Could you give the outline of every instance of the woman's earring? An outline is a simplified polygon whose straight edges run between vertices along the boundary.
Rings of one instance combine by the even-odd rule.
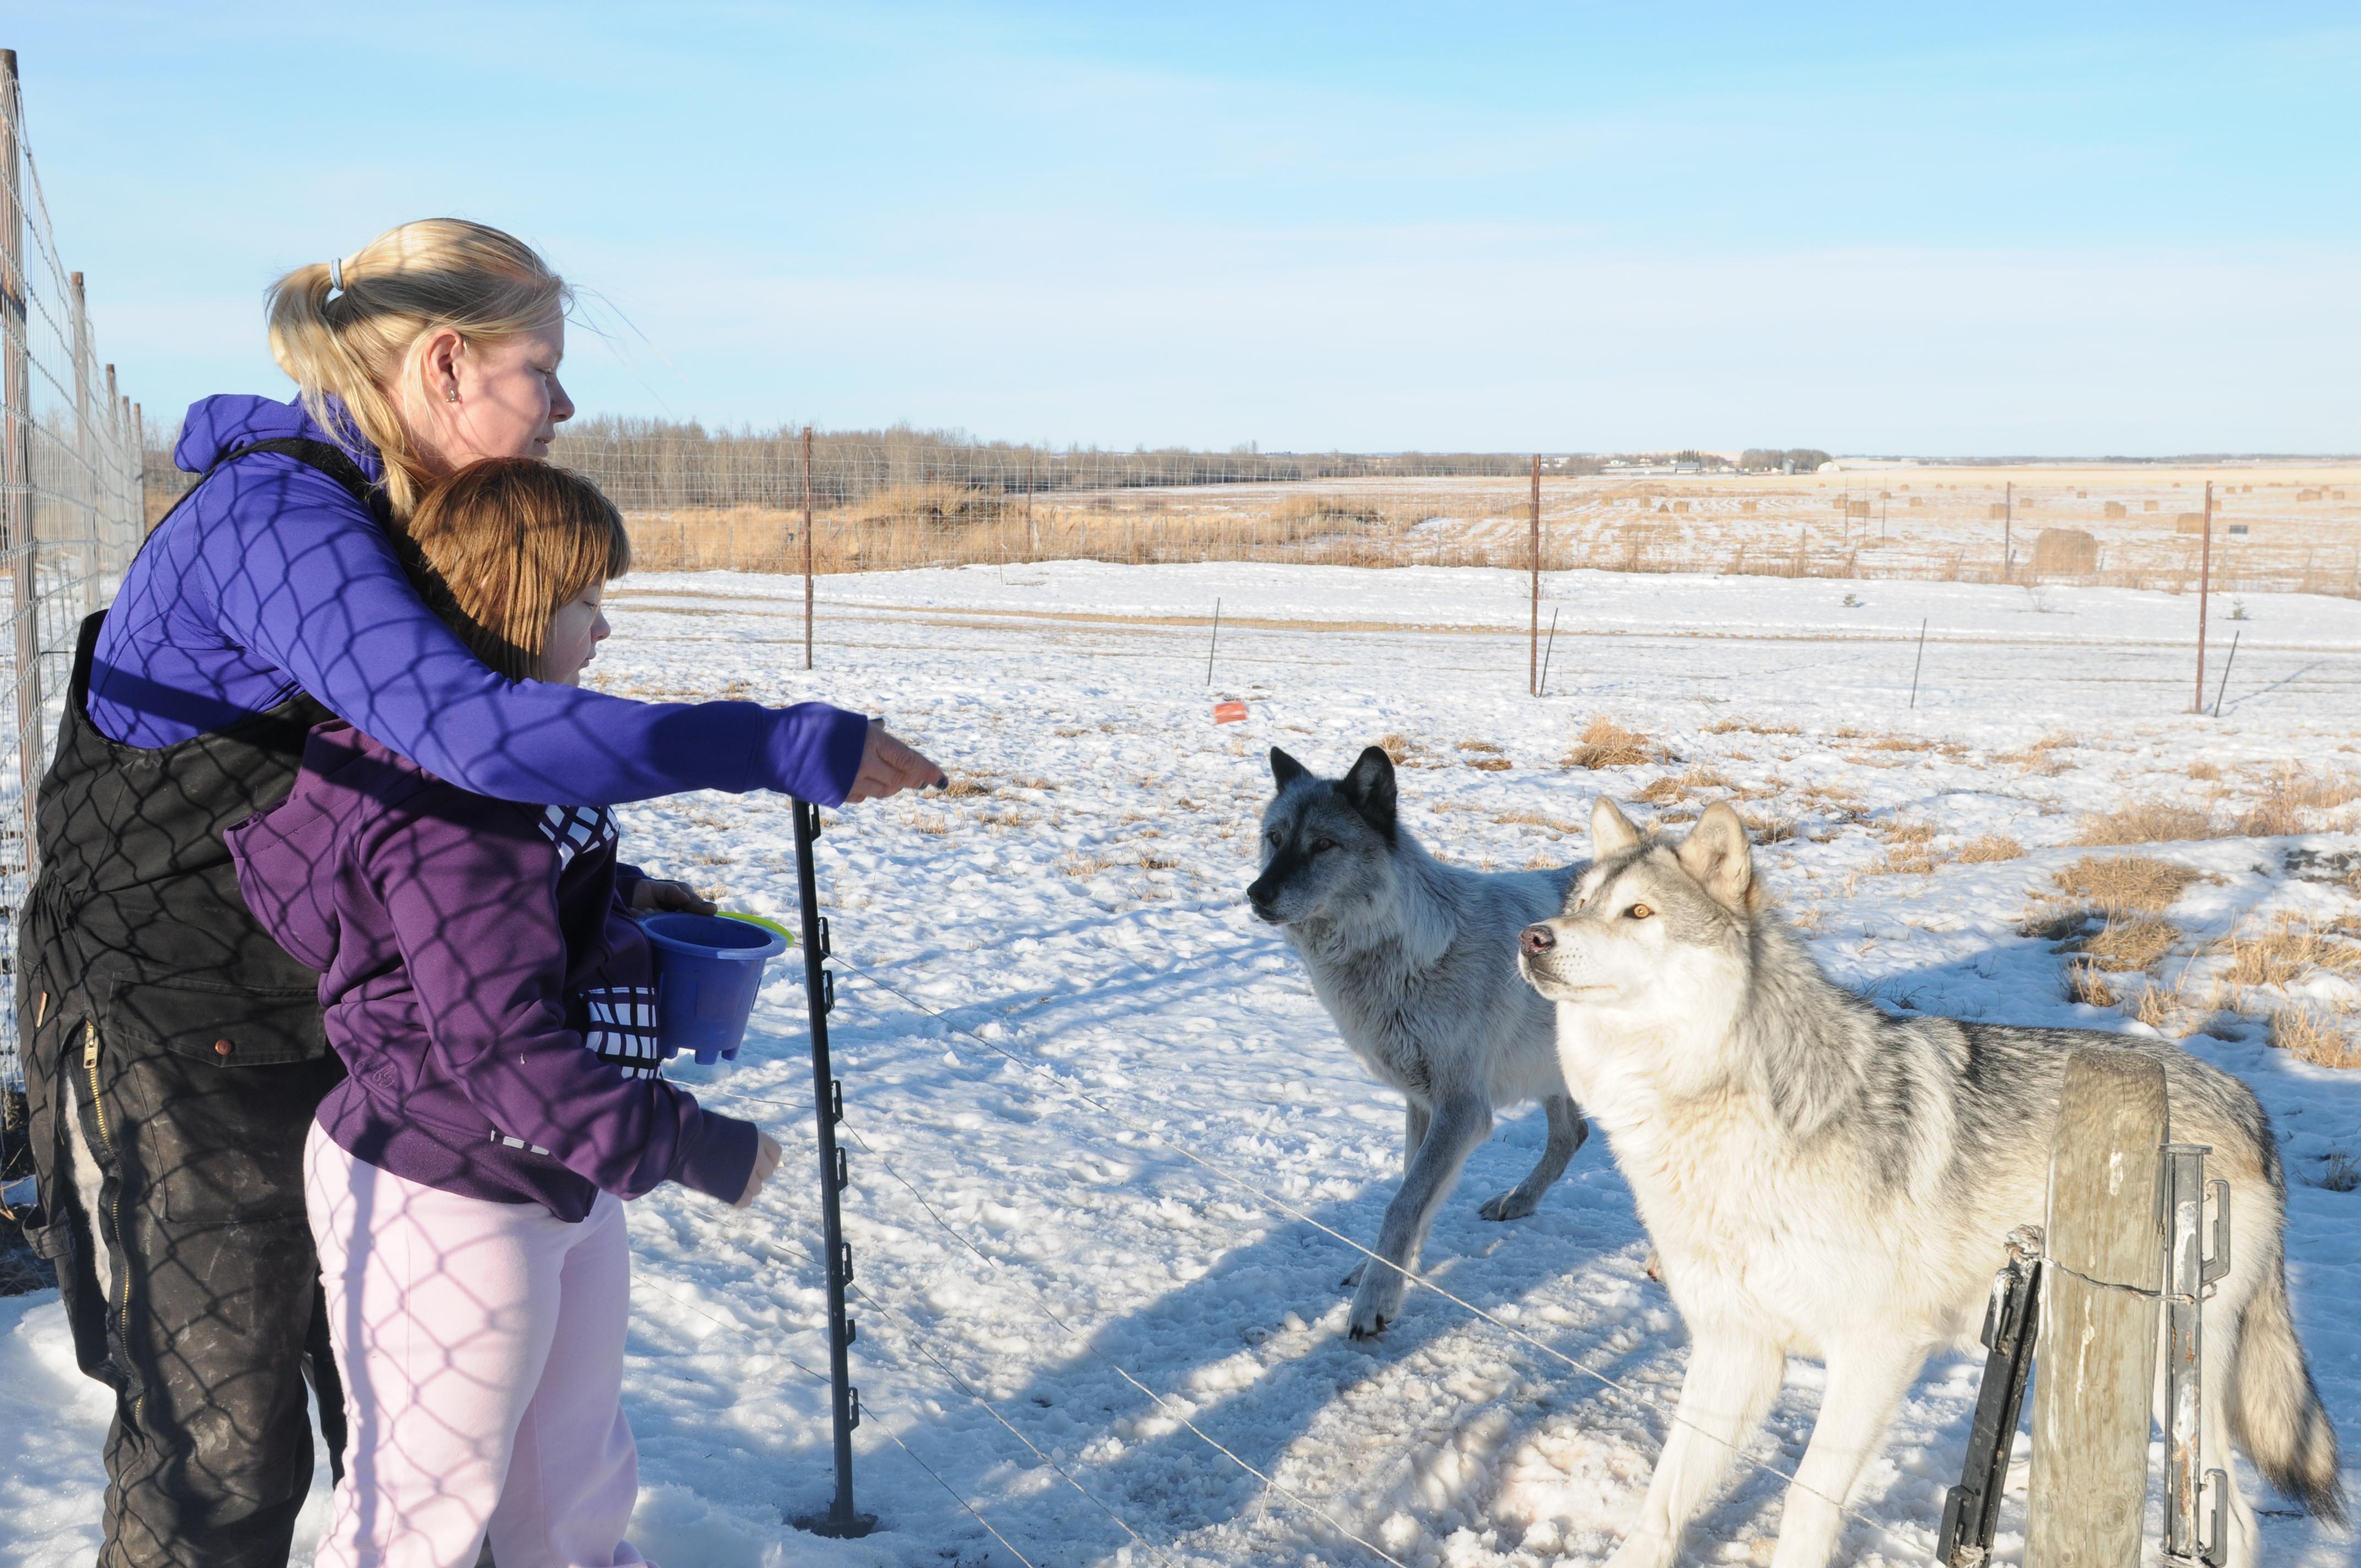
[[[446,402],[455,403],[459,402],[459,394],[457,389],[454,386],[446,389]]]

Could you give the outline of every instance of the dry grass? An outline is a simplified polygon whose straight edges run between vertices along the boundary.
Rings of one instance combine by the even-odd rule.
[[[2087,962],[2114,972],[2144,971],[2151,970],[2169,953],[2183,935],[2178,927],[2156,915],[2133,913],[2111,915],[2103,928],[2078,944]]]
[[[2158,842],[2180,842],[2221,837],[2210,811],[2164,800],[2134,801],[2114,811],[2086,817],[2077,835],[2070,842],[2081,846],[2102,847]]]
[[[1376,743],[1383,751],[1397,768],[1432,768],[1446,765],[1421,742],[1399,733],[1389,733],[1379,738]]]
[[[1705,727],[1703,732],[1708,734],[1721,734],[1742,732],[1762,735],[1795,735],[1799,733],[1798,728],[1792,725],[1766,724],[1731,718],[1719,720]]]
[[[1534,809],[1519,809],[1495,816],[1492,820],[1499,825],[1526,825],[1539,827],[1562,834],[1581,834],[1588,830],[1582,825],[1558,819]]]
[[[1466,752],[1476,752],[1490,754],[1498,754],[1502,752],[1504,749],[1497,744],[1480,740],[1466,740],[1457,743],[1457,750]]]
[[[1938,742],[1930,740],[1891,734],[1870,740],[1867,744],[1866,750],[1892,751],[1922,751],[1936,749]]]
[[[2105,977],[2093,963],[2086,959],[2079,959],[2068,965],[2064,983],[2065,994],[2070,1001],[2097,1007],[2114,1007],[2119,1004],[2120,998]]]
[[[985,776],[955,773],[951,776],[948,784],[941,793],[945,796],[952,798],[970,798],[992,795],[994,792],[994,783]]]
[[[2024,845],[2013,837],[1987,834],[1969,840],[1959,848],[1955,858],[1961,862],[1977,863],[2002,861],[2021,858],[2024,853]]]
[[[2270,1014],[2270,1044],[2307,1061],[2335,1069],[2361,1068],[2361,1036],[2357,1036],[2349,1014],[2343,1017],[2326,1016],[2315,1010],[2298,1007],[2282,1007]]]
[[[1740,811],[1740,818],[1755,842],[1763,844],[1776,843],[1794,839],[1799,827],[1794,818],[1782,817],[1773,817],[1764,813]]]
[[[2237,817],[2236,832],[2249,837],[2282,837],[2304,833],[2312,829],[2312,814],[2335,809],[2361,797],[2361,775],[2337,772],[2314,773],[2293,764],[2282,763],[2273,773],[2258,801]]]
[[[1506,771],[1513,767],[1513,763],[1503,752],[1503,748],[1490,742],[1478,740],[1468,740],[1457,743],[1457,749],[1464,753],[1476,753],[1465,759],[1468,767],[1488,772]]]
[[[1889,845],[1908,846],[1921,846],[1931,842],[1937,831],[1933,825],[1920,821],[1894,819],[1879,825],[1875,829]]]
[[[2209,761],[2201,760],[2191,763],[2186,773],[2192,780],[2200,782],[2218,782],[2221,777],[2221,771],[2217,765]]]
[[[1595,770],[1611,767],[1637,765],[1662,759],[1661,750],[1646,737],[1624,728],[1603,717],[1594,718],[1578,738],[1578,744],[1561,761],[1564,766]]]
[[[2268,930],[2255,936],[2234,932],[2220,948],[2231,959],[2222,978],[2233,986],[2284,986],[2319,969],[2345,976],[2361,975],[2361,947],[2347,943],[2311,924],[2282,916]]]
[[[2054,881],[2064,893],[2108,913],[2160,912],[2177,901],[2191,884],[2209,880],[2206,874],[2171,861],[2143,856],[2084,857],[2055,874]]]

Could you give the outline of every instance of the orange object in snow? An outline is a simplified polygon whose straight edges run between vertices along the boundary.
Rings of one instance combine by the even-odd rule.
[[[1247,718],[1247,707],[1244,701],[1227,701],[1217,703],[1213,708],[1213,719],[1216,724],[1242,721]]]

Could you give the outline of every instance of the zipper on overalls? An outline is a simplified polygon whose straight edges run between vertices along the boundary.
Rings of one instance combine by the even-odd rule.
[[[93,1021],[85,1020],[83,1064],[89,1088],[90,1100],[101,1144],[110,1162],[117,1159],[112,1135],[107,1124],[99,1077],[100,1036]],[[118,1322],[127,1322],[133,1273],[126,1253],[120,1218],[121,1178],[118,1172],[107,1211],[114,1239],[107,1250],[111,1265],[121,1269],[122,1282],[118,1310]],[[136,1424],[144,1409],[144,1391],[134,1399],[132,1418]]]

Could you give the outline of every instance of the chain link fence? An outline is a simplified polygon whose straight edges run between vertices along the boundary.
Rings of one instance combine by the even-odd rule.
[[[78,623],[109,600],[144,532],[139,413],[117,387],[115,366],[102,362],[91,329],[82,275],[67,269],[60,255],[27,129],[15,50],[0,50],[0,587],[8,633],[0,640],[0,1004],[10,1022],[0,1038],[0,1180],[30,1174],[23,1128],[24,1084],[15,1030],[16,923],[35,871],[29,810],[65,697]],[[0,1232],[0,1272],[8,1266],[8,1234]]]

